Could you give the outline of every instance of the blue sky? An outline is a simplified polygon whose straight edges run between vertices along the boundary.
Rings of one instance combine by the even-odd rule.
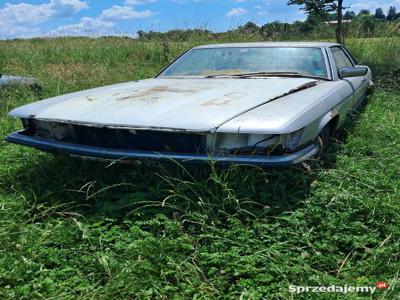
[[[27,0],[23,1],[13,0],[0,0],[0,39],[22,37],[72,35],[86,35],[125,34],[133,36],[139,30],[165,31],[174,28],[203,28],[215,31],[223,31],[235,27],[248,21],[252,21],[258,24],[263,24],[277,20],[284,22],[292,22],[296,20],[303,20],[306,16],[295,6],[287,6],[287,0],[102,0]],[[382,7],[386,12],[390,5],[396,6],[400,11],[400,0],[345,0],[345,5],[356,11],[364,7],[373,11],[378,7]]]

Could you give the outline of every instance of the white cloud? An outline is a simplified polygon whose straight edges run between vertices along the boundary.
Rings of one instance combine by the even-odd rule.
[[[83,9],[88,8],[88,4],[84,1],[76,0],[51,0],[50,5],[52,10],[56,12],[54,16],[57,16],[68,17],[77,13]]]
[[[140,11],[135,10],[133,7],[127,6],[112,6],[112,7],[103,11],[99,18],[105,20],[123,20],[141,18],[145,18],[154,15],[153,11],[148,10]]]
[[[179,4],[187,4],[190,2],[187,0],[169,0],[172,2]]]
[[[192,1],[186,0],[170,0],[170,2],[171,2],[179,4],[188,4],[192,2],[195,3],[200,3],[205,1],[207,0],[190,0]]]
[[[0,8],[0,35],[31,34],[39,30],[33,27],[33,26],[50,20],[57,17],[64,17],[62,18],[73,16],[83,9],[88,8],[88,5],[86,1],[76,0],[51,0],[47,3],[37,5],[25,3],[14,4],[6,3],[4,7]]]
[[[36,24],[47,21],[52,18],[57,17],[68,17],[77,13],[81,10],[89,7],[85,1],[75,0],[52,0],[48,3],[38,5],[28,4],[23,2],[18,4],[14,4],[6,3],[4,7],[0,9],[0,22],[4,24],[17,24],[21,25],[28,24]]]
[[[0,38],[42,36],[45,34],[37,25],[50,21],[56,18],[68,18],[88,7],[87,1],[79,0],[50,0],[46,3],[36,5],[22,2],[18,4],[13,4],[7,3],[2,7],[0,7]],[[96,17],[83,17],[77,23],[61,26],[49,32],[50,35],[82,35],[105,34],[109,33],[111,29],[115,27],[116,23],[121,20],[128,20],[146,18],[154,15],[155,13],[149,10],[137,10],[132,6],[125,5],[121,6],[115,5],[102,11],[100,15]],[[125,0],[126,3],[138,5],[158,1],[156,0]]]
[[[140,5],[149,3],[153,3],[157,1],[158,0],[125,0],[124,4],[127,5]]]
[[[226,14],[227,17],[235,17],[243,15],[247,13],[247,10],[243,8],[239,7],[240,8],[233,8],[229,11]]]
[[[59,27],[49,32],[48,35],[53,36],[82,36],[84,35],[89,36],[106,33],[106,31],[114,26],[114,23],[100,20],[97,18],[85,17],[80,20],[80,23],[72,24]]]
[[[269,14],[269,12],[260,5],[255,5],[254,8],[255,9],[257,10],[257,14],[260,16],[265,16]]]
[[[367,9],[371,11],[371,13],[374,13],[376,8],[382,8],[386,13],[390,6],[394,6],[398,8],[400,8],[400,0],[396,0],[392,2],[381,3],[383,2],[381,1],[363,1],[357,2],[351,5],[349,9],[357,12],[361,10],[362,9]]]
[[[49,33],[52,36],[56,35],[81,36],[85,36],[110,34],[111,30],[115,27],[115,23],[120,20],[127,20],[145,18],[155,15],[155,13],[149,10],[138,11],[134,8],[130,6],[112,6],[111,8],[103,10],[99,16],[94,18],[90,17],[85,17],[81,19],[79,23],[73,24],[68,25],[59,27]]]

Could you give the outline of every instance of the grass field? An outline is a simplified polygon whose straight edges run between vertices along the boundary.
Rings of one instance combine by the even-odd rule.
[[[3,141],[5,136],[21,127],[18,121],[7,118],[6,113],[16,106],[43,98],[92,87],[153,76],[174,56],[200,41],[185,43],[140,42],[119,38],[89,39],[65,38],[54,40],[0,41],[0,69],[3,73],[33,76],[39,79],[43,86],[42,96],[28,90],[12,88],[0,92],[0,298],[9,299],[156,299],[211,298],[275,299],[400,299],[399,273],[400,263],[400,92],[383,85],[385,76],[400,66],[400,39],[350,40],[348,46],[362,62],[372,66],[381,84],[362,110],[334,137],[327,164],[315,162],[309,170],[300,167],[280,170],[265,170],[249,167],[233,167],[221,170],[213,167],[187,169],[173,164],[152,167],[111,165],[52,156],[30,149],[8,144]],[[373,294],[349,294],[345,295],[319,294],[289,294],[288,285],[349,285],[372,286],[379,281],[387,281],[392,288]]]

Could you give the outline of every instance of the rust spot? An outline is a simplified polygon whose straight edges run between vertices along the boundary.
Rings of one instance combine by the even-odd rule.
[[[226,94],[223,96],[236,99],[245,97],[246,96],[248,95],[246,93],[238,92],[232,92],[227,94]]]
[[[335,109],[334,109],[330,112],[330,116],[333,118],[337,116],[339,114],[337,110]]]
[[[155,87],[141,91],[137,90],[132,94],[124,97],[118,98],[119,101],[132,100],[142,101],[151,104],[156,102],[160,99],[159,94],[164,93],[170,93],[186,95],[190,95],[196,92],[193,90],[184,89],[170,88],[166,86],[157,86],[159,87]]]
[[[222,106],[230,104],[233,100],[231,99],[212,99],[214,100],[210,100],[202,104],[202,106]]]
[[[289,95],[290,94],[300,91],[313,87],[319,82],[317,81],[311,81],[313,82],[309,82],[299,86],[296,88],[289,91]]]
[[[319,81],[311,81],[313,82],[308,82],[304,84],[297,87],[298,88],[293,89],[288,92],[281,95],[273,98],[268,101],[269,102],[279,99],[284,97],[301,91],[316,86]]]
[[[218,98],[210,100],[202,104],[202,106],[222,106],[231,104],[235,99],[239,99],[244,97],[248,94],[240,92],[239,92],[233,92],[225,94],[222,98]]]

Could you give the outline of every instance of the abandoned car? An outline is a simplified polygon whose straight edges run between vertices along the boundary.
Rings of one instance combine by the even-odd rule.
[[[266,166],[285,166],[299,163],[319,155],[324,148],[330,134],[340,126],[351,111],[357,109],[373,86],[371,71],[368,67],[359,65],[350,53],[342,45],[331,43],[241,43],[198,46],[188,51],[179,57],[154,78],[102,87],[60,96],[19,107],[10,112],[10,117],[21,118],[24,130],[10,134],[6,141],[32,147],[52,153],[64,153],[72,156],[125,162],[135,160],[173,160],[183,162],[201,162],[214,161],[218,163],[251,164]]]

